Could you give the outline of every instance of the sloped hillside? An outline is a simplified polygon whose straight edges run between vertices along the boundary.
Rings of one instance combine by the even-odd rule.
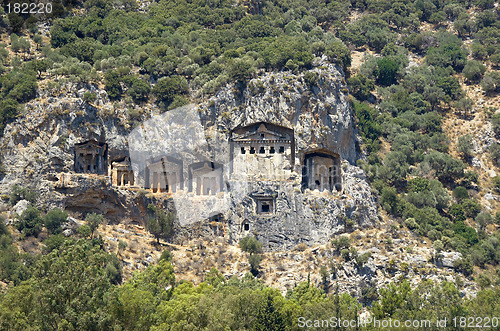
[[[495,317],[500,308],[500,111],[500,8],[497,0],[402,1],[367,0],[311,1],[293,0],[211,1],[57,0],[37,14],[15,12],[15,0],[7,0],[0,6],[0,164],[0,329],[123,330],[174,329],[301,330],[300,316],[313,320],[336,318],[429,319],[434,327],[436,320],[482,316]],[[109,146],[109,155],[114,161],[128,156],[127,134],[153,117],[189,103],[199,105],[199,115],[207,129],[206,140],[227,141],[228,130],[260,120],[295,127],[301,147],[328,148],[342,156],[345,189],[335,194],[287,188],[295,199],[310,202],[308,213],[291,215],[287,224],[284,219],[241,235],[234,235],[243,223],[214,221],[196,224],[190,231],[177,225],[171,193],[153,194],[140,188],[117,188],[102,174],[74,174],[74,145],[89,140]],[[282,227],[297,232],[271,242],[269,234]],[[304,228],[312,229],[308,238],[301,235]],[[234,205],[239,213],[247,207]]]

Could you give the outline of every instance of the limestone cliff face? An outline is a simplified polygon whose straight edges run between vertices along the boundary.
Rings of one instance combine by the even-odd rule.
[[[213,218],[200,223],[187,225],[176,240],[182,240],[182,236],[203,236],[223,235],[231,241],[250,234],[256,235],[269,249],[288,249],[301,242],[309,244],[324,243],[334,235],[353,228],[373,225],[377,218],[375,202],[363,173],[355,164],[360,155],[358,146],[359,141],[350,107],[348,103],[344,78],[334,65],[319,63],[311,72],[316,79],[306,81],[303,73],[280,72],[263,73],[243,87],[227,86],[210,98],[204,98],[196,104],[207,143],[206,148],[199,148],[197,158],[208,159],[224,165],[228,163],[230,133],[235,128],[259,122],[270,123],[293,129],[295,138],[296,160],[292,175],[287,181],[261,181],[248,183],[248,195],[235,200],[228,191],[221,198],[228,207],[216,218],[220,224],[214,232],[208,224]],[[67,84],[64,90],[52,95],[44,90],[39,91],[39,98],[26,105],[26,113],[7,127],[0,143],[5,174],[0,184],[0,191],[6,194],[14,184],[32,187],[40,193],[40,204],[63,207],[82,212],[97,211],[118,219],[125,217],[141,222],[144,199],[136,197],[135,191],[112,187],[108,176],[74,174],[74,145],[91,139],[107,144],[109,162],[129,154],[130,119],[124,104],[111,104],[103,90],[90,86],[90,90],[99,96],[93,107],[81,100],[85,90]],[[304,151],[316,149],[328,150],[340,156],[342,172],[342,192],[320,192],[302,188],[300,180]],[[257,213],[256,196],[273,197],[273,212],[265,215]],[[154,105],[142,105],[142,114],[154,115],[160,113]],[[176,213],[190,213],[189,206],[176,205]],[[162,200],[169,209],[173,208],[172,199],[162,195]],[[193,156],[185,156],[186,162],[195,161]],[[201,209],[210,207],[206,204],[201,204]],[[230,181],[230,173],[224,174]]]
[[[38,90],[38,98],[25,105],[25,113],[14,122],[7,126],[0,141],[0,147],[2,151],[2,165],[5,173],[0,183],[0,192],[7,193],[14,184],[33,189],[39,193],[38,205],[52,208],[58,206],[81,212],[99,212],[112,216],[124,215],[128,212],[123,207],[128,199],[124,193],[111,187],[108,179],[104,177],[79,175],[74,173],[74,145],[90,140],[107,142],[108,158],[113,159],[127,155],[127,138],[128,131],[122,123],[125,115],[123,111],[114,112],[112,117],[104,114],[110,114],[112,108],[105,92],[90,85],[89,90],[97,93],[99,109],[84,103],[81,98],[86,90],[78,90],[74,84],[66,84],[61,90],[51,92]]]
[[[236,88],[227,88],[222,90],[208,101],[200,105],[202,119],[207,127],[211,127],[214,132],[228,132],[238,126],[243,126],[258,122],[266,122],[276,124],[294,129],[297,150],[302,150],[318,148],[324,148],[339,154],[342,159],[354,164],[359,156],[356,147],[358,139],[354,124],[351,110],[346,99],[347,86],[341,73],[331,64],[322,63],[322,65],[310,71],[315,74],[317,82],[312,84],[306,82],[303,74],[295,75],[289,72],[269,73],[251,81],[243,91]],[[226,139],[227,135],[222,135],[218,139]]]

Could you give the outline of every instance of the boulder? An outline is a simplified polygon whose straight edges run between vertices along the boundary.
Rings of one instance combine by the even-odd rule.
[[[13,211],[19,215],[21,215],[27,208],[30,204],[30,202],[26,200],[21,200],[13,207]]]

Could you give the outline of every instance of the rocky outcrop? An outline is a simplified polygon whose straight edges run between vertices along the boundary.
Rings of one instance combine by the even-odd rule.
[[[305,79],[304,73],[280,72],[261,73],[245,86],[227,86],[210,98],[204,99],[195,105],[204,144],[195,149],[197,155],[181,155],[187,164],[203,158],[227,165],[230,133],[235,128],[258,122],[270,123],[293,129],[297,153],[292,175],[287,180],[249,183],[245,196],[234,197],[234,191],[226,190],[219,203],[224,206],[220,215],[208,210],[218,203],[201,203],[196,210],[207,216],[202,222],[212,222],[215,216],[224,229],[213,235],[222,235],[233,241],[250,234],[256,235],[269,249],[288,249],[302,242],[309,244],[323,243],[335,234],[375,224],[377,217],[376,204],[362,170],[355,165],[360,156],[358,137],[351,109],[347,101],[345,81],[338,68],[321,60]],[[112,186],[109,176],[74,174],[74,145],[91,140],[106,144],[108,162],[127,156],[134,144],[130,142],[131,119],[124,103],[110,103],[105,92],[94,86],[80,89],[70,83],[57,92],[39,91],[39,98],[26,105],[26,114],[7,126],[0,142],[5,175],[0,183],[0,190],[6,194],[14,183],[31,187],[39,193],[39,204],[51,207],[56,206],[83,213],[100,212],[111,218],[119,219],[126,217],[141,222],[145,206],[139,206],[133,191]],[[342,190],[338,192],[321,192],[302,188],[300,179],[304,154],[307,150],[329,150],[342,160]],[[274,205],[272,214],[264,215],[257,214],[255,195],[272,197]],[[171,133],[161,126],[155,128],[158,139],[154,142],[160,147],[167,140],[170,145],[175,146],[168,138]],[[159,114],[158,109],[151,103],[140,109],[141,116]],[[92,106],[81,100],[86,89],[98,95]],[[175,204],[176,213],[188,214],[193,211],[193,205]],[[179,233],[185,234],[196,228],[204,229],[204,224],[187,224]],[[161,202],[172,210],[172,198],[166,195]],[[234,185],[226,172],[227,185]],[[165,150],[158,147],[158,155]],[[201,231],[205,236],[213,232]]]
[[[316,79],[308,83],[303,74],[295,75],[289,72],[267,73],[250,81],[244,89],[226,87],[216,95],[200,105],[198,111],[204,127],[209,134],[208,149],[217,162],[224,163],[225,151],[217,148],[225,145],[232,129],[258,122],[272,123],[293,129],[297,153],[295,173],[288,181],[260,182],[249,183],[247,196],[241,199],[233,199],[231,207],[223,216],[227,223],[227,231],[232,240],[248,235],[255,235],[269,249],[289,249],[300,243],[313,244],[323,243],[336,234],[375,224],[377,217],[376,204],[364,174],[355,164],[360,155],[357,146],[359,142],[351,109],[347,101],[346,86],[342,75],[333,65],[321,62],[311,71]],[[304,153],[316,149],[324,149],[339,154],[342,161],[342,193],[330,193],[301,189],[300,182]],[[273,197],[275,209],[270,215],[262,215],[257,212],[257,203],[253,196]]]

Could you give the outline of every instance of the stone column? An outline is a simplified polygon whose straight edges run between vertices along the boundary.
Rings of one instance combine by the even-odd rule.
[[[202,191],[201,193],[201,186],[202,186],[201,182],[201,178],[199,177],[200,176],[196,177],[196,195],[201,195]]]

